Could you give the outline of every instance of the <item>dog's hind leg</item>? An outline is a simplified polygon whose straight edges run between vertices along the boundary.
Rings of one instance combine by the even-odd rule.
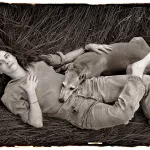
[[[149,46],[145,40],[141,37],[134,37],[134,39],[133,37],[129,43],[134,43],[138,44],[147,48],[149,48]]]

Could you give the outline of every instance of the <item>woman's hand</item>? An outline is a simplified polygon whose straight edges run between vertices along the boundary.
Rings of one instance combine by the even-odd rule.
[[[43,126],[42,111],[39,104],[36,93],[35,89],[36,89],[38,84],[38,80],[36,76],[32,74],[29,74],[27,77],[26,83],[25,84],[21,84],[20,87],[27,92],[28,96],[28,100],[30,105],[30,110],[28,114],[28,122],[27,120],[28,124],[29,124],[37,128],[39,128]]]
[[[88,50],[86,51],[91,51],[95,52],[99,54],[102,54],[103,52],[107,54],[111,51],[112,51],[112,47],[108,45],[102,44],[87,44],[85,47],[85,51]]]
[[[20,87],[27,92],[27,94],[34,92],[37,87],[38,83],[38,80],[36,76],[32,74],[29,74],[27,78],[26,84],[21,84]]]

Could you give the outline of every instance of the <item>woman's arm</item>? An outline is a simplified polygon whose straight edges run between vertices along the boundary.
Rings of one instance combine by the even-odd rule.
[[[28,116],[28,124],[29,124],[35,127],[39,128],[43,126],[42,112],[38,102],[35,90],[34,90],[30,92],[28,92],[28,97],[30,105],[30,110]]]
[[[37,88],[38,82],[38,78],[37,80],[36,76],[33,75],[29,75],[27,78],[27,83],[24,85],[19,86],[27,92],[27,93],[30,106],[30,109],[28,115],[28,119],[27,123],[33,126],[38,128],[43,126],[42,112],[38,102],[37,96],[35,90]]]
[[[55,67],[56,68],[63,66],[65,64],[69,63],[73,61],[78,57],[84,53],[88,51],[91,51],[101,54],[104,52],[105,53],[110,53],[108,52],[112,50],[110,46],[106,45],[96,44],[88,44],[84,47],[86,48],[80,48],[67,53],[67,54],[64,55],[62,52],[56,52],[58,53],[54,55],[50,54],[46,55],[41,55],[39,56],[40,60],[43,60],[48,64]]]
[[[85,49],[83,48],[79,48],[81,49],[77,49],[67,53],[67,54],[64,55],[64,60],[65,58],[64,62],[65,60],[65,64],[69,63],[73,61],[78,57],[84,53],[85,53]]]
[[[91,51],[95,52],[101,55],[103,52],[107,54],[112,50],[111,46],[107,45],[97,44],[88,44],[84,47],[86,48],[81,48],[70,52],[65,55],[65,63],[69,63],[73,61],[79,56],[83,54],[84,52]]]

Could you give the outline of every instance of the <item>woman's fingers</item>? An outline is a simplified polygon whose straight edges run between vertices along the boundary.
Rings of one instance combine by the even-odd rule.
[[[109,51],[103,47],[101,47],[100,46],[99,51],[102,51],[107,54],[109,53]]]
[[[29,74],[27,78],[27,82],[36,82],[37,83],[38,82],[38,78],[34,75],[33,74]]]
[[[37,78],[34,74],[33,76],[33,81],[35,81],[36,83]]]
[[[31,81],[30,80],[30,73],[27,77],[27,82]]]
[[[27,92],[31,91],[36,89],[38,85],[38,78],[33,74],[29,74],[27,77],[26,83],[19,84],[21,85],[19,87],[26,91]]]
[[[103,53],[101,51],[95,48],[93,48],[92,51],[97,53],[101,55]]]
[[[103,45],[106,50],[112,51],[113,50],[112,46],[108,45]]]
[[[38,78],[34,75],[32,73],[31,78],[31,80],[34,84],[35,82],[35,87],[37,87],[38,82]]]
[[[111,51],[112,51],[112,47],[108,45],[101,45],[97,47],[99,48],[97,49],[99,49],[107,54]]]
[[[101,55],[103,52],[107,54],[111,51],[113,50],[112,47],[112,46],[104,44],[100,45],[102,44],[91,44],[89,45],[91,48],[91,50]]]
[[[37,85],[38,83],[38,79],[35,75],[34,77],[34,81]]]

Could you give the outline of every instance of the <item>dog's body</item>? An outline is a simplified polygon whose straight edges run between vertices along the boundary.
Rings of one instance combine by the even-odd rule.
[[[100,55],[94,52],[91,52],[85,53],[77,58],[73,63],[69,70],[65,73],[65,78],[61,92],[60,97],[61,102],[65,102],[75,89],[77,89],[78,85],[85,79],[102,75],[113,75],[120,74],[120,72],[125,71],[128,65],[133,63],[141,59],[145,56],[150,52],[150,49],[148,45],[133,43],[117,43],[109,45],[111,46],[113,50],[108,54],[104,54]],[[150,66],[148,66],[145,73],[150,73]]]
[[[106,54],[98,55],[97,53],[93,52],[84,53],[84,54],[80,56],[74,61],[73,66],[73,67],[80,68],[81,72],[78,73],[80,74],[86,67],[86,73],[85,71],[86,77],[86,78],[90,78],[95,76],[106,75],[111,75],[118,74],[123,71],[125,71],[128,65],[133,63],[141,59],[145,56],[150,52],[150,48],[149,48],[142,46],[137,45],[139,44],[131,43],[114,43],[116,44],[111,44],[113,51],[108,54]],[[148,69],[147,67],[147,70],[150,74],[150,68]]]

